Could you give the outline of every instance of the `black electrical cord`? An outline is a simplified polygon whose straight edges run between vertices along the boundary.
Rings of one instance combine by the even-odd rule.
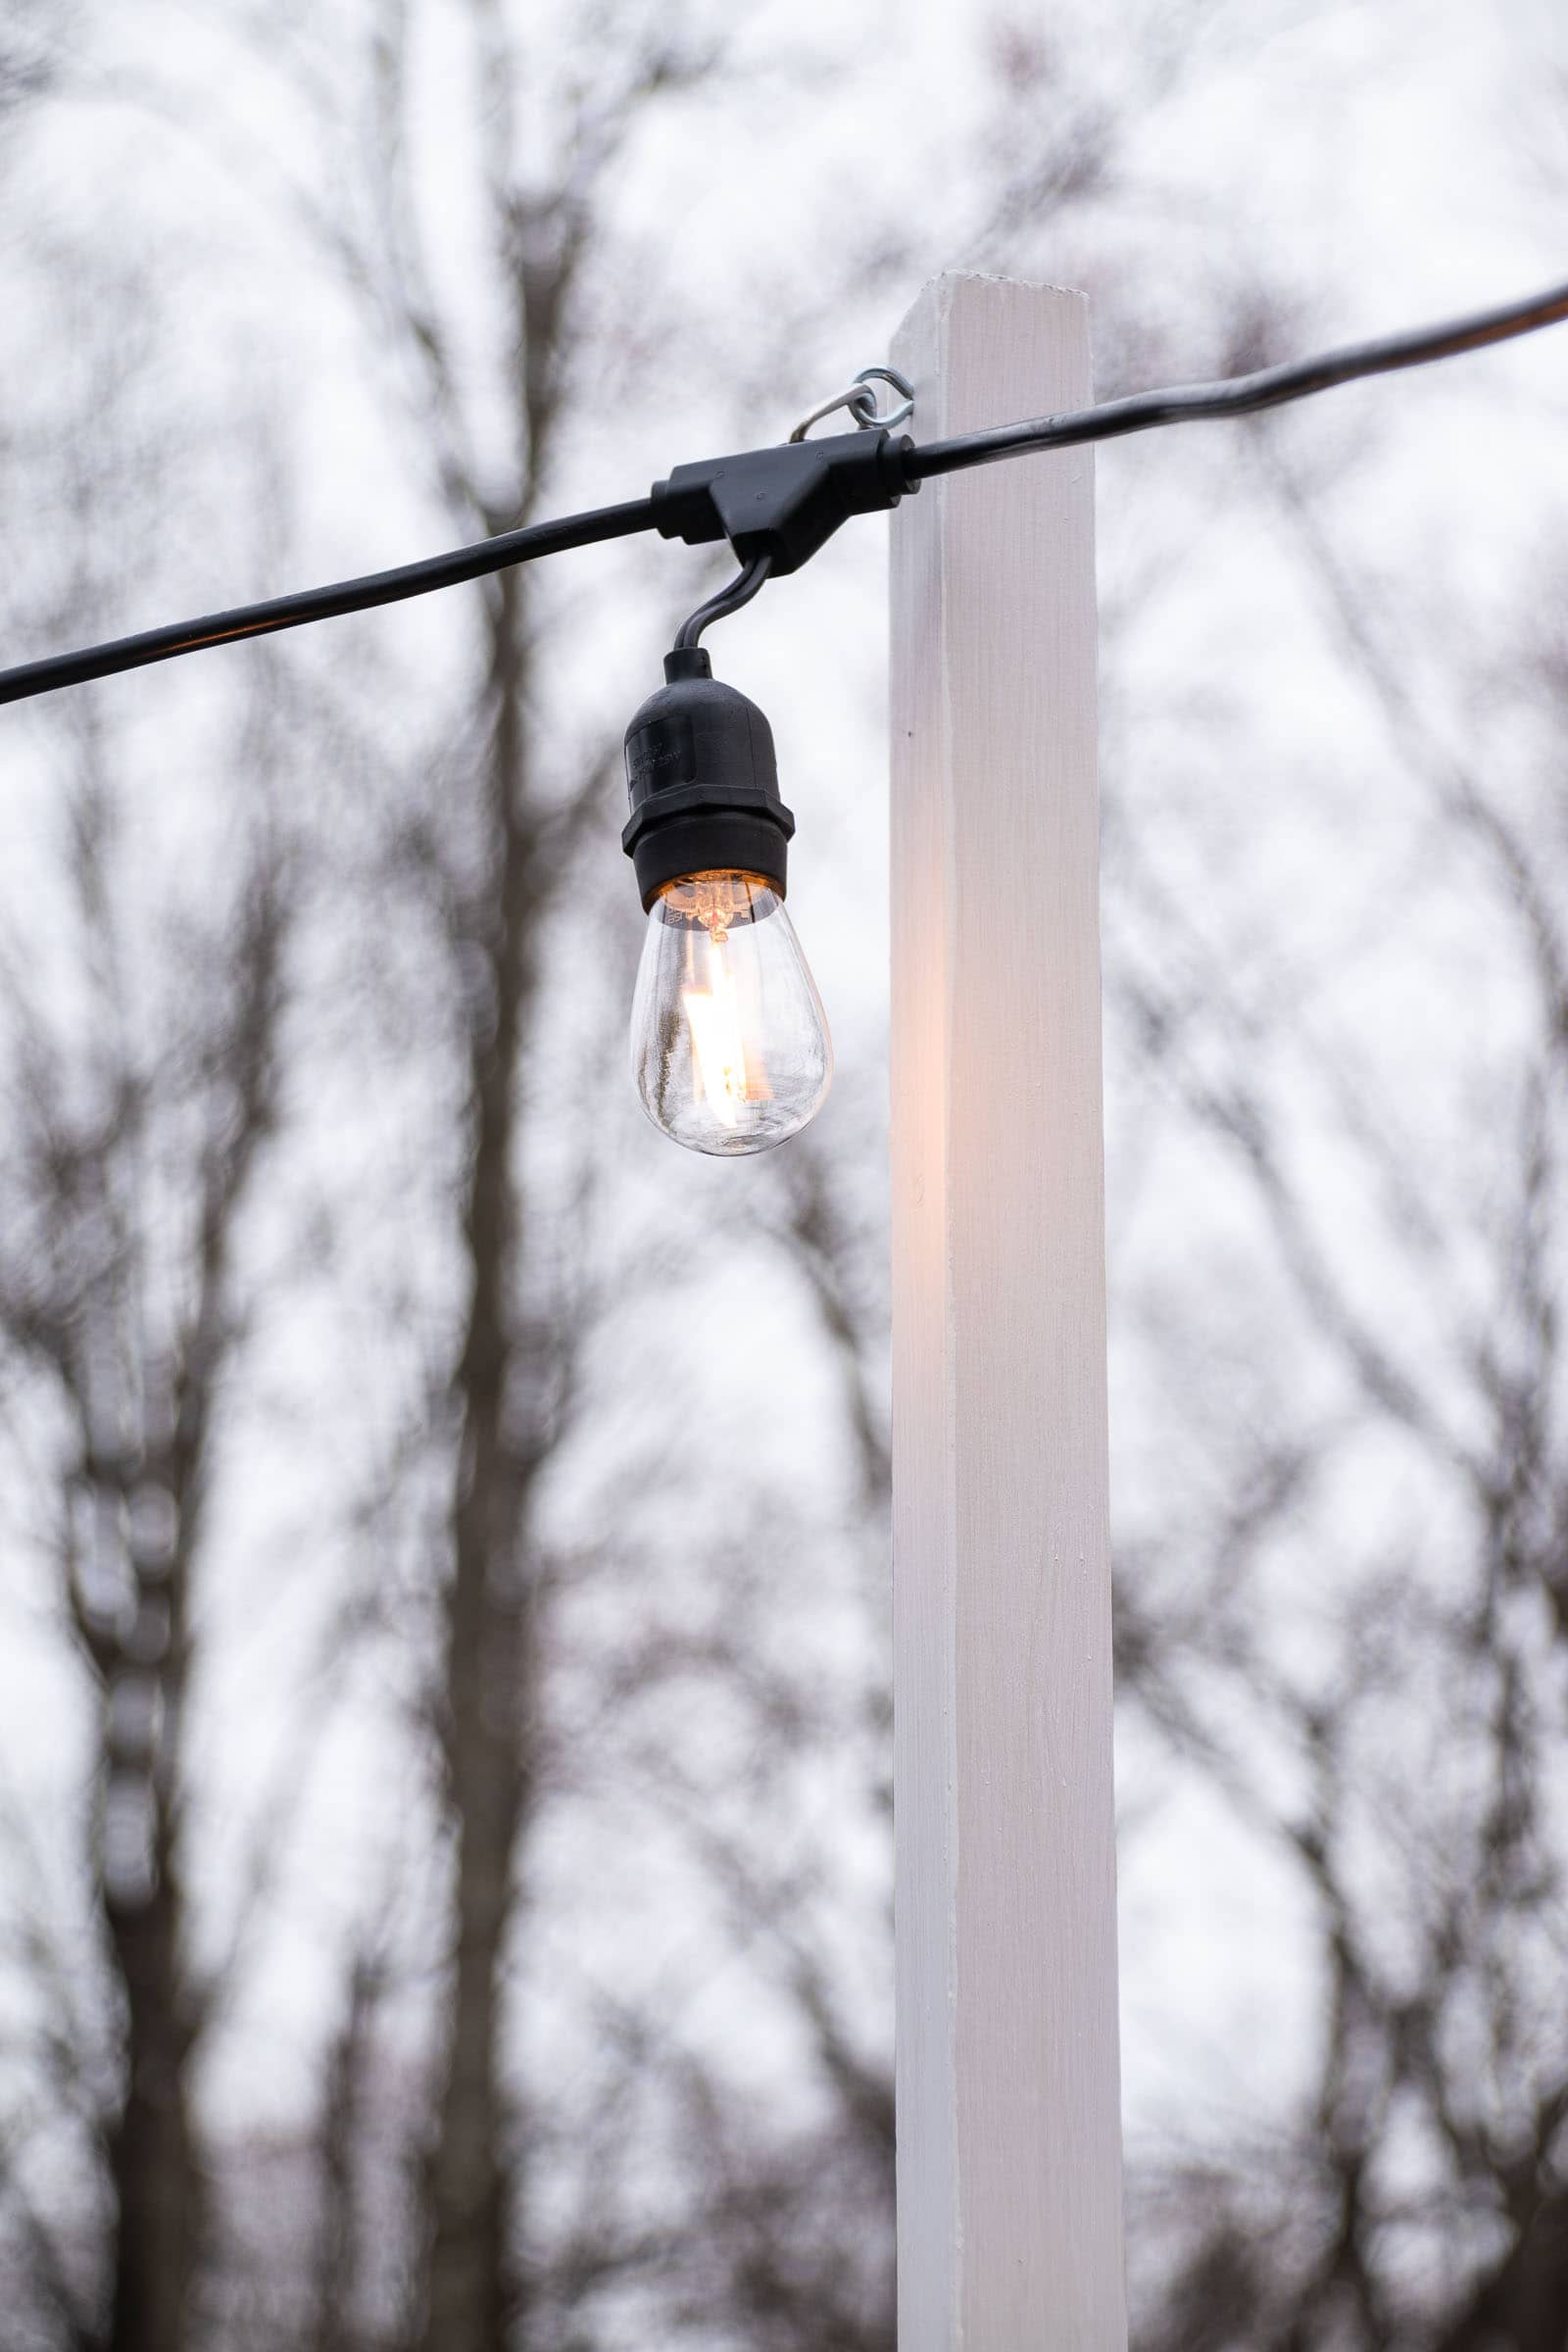
[[[769,575],[772,561],[769,554],[761,553],[751,560],[735,579],[697,610],[681,625],[674,640],[677,651],[696,647],[705,628],[714,621],[738,610],[758,594]]]
[[[1438,327],[1411,330],[1232,379],[1163,389],[1102,403],[1093,408],[996,427],[914,448],[906,453],[906,471],[912,482],[1031,451],[1110,438],[1165,424],[1249,415],[1365,376],[1395,371],[1476,349],[1568,319],[1568,285],[1523,301]]]
[[[646,498],[507,532],[465,548],[389,570],[156,629],[84,650],[51,657],[0,671],[0,704],[172,659],[215,644],[250,638],[390,603],[465,582],[526,561],[655,528],[652,500]]]
[[[649,497],[527,527],[406,566],[177,624],[0,671],[0,705],[178,657],[211,645],[254,637],[445,588],[532,559],[651,529],[693,545],[732,536],[738,546],[776,524],[782,552],[752,556],[738,579],[685,622],[676,644],[693,647],[703,626],[755,596],[772,568],[798,567],[851,513],[884,511],[898,502],[900,476],[910,490],[927,478],[1039,450],[1110,438],[1165,424],[1250,414],[1353,380],[1478,349],[1568,318],[1568,285],[1523,301],[1435,328],[1413,330],[1233,379],[1137,394],[1082,411],[1021,421],[921,446],[881,433],[811,442],[679,468]]]

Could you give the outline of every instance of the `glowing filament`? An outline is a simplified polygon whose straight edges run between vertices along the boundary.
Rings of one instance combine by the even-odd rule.
[[[734,984],[721,947],[708,941],[709,990],[683,990],[682,1001],[691,1028],[694,1053],[694,1074],[714,1115],[727,1127],[736,1125],[737,1105],[748,1100],[748,1083],[741,1022]]]

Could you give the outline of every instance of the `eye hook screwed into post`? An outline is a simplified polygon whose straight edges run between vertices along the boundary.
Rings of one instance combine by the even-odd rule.
[[[788,437],[789,444],[803,441],[811,425],[842,408],[848,409],[860,430],[891,429],[906,422],[914,413],[913,387],[900,371],[880,365],[863,368],[849,386],[818,404],[793,429]],[[884,413],[878,413],[872,381],[886,382],[901,395],[900,401]]]
[[[852,402],[852,411],[861,428],[892,430],[906,422],[914,415],[915,397],[913,386],[902,371],[886,366],[873,365],[860,369],[855,381],[865,389],[864,396]],[[878,412],[870,385],[876,381],[885,382],[902,397],[885,412]]]

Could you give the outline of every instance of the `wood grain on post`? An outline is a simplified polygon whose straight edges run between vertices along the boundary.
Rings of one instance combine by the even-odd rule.
[[[1092,452],[1085,448],[1028,457],[925,484],[892,524],[893,1239],[900,2352],[1118,2352],[1125,2346],[1111,1753]],[[928,285],[899,334],[893,356],[916,385],[918,440],[1089,403],[1087,305],[1077,293],[951,275]]]

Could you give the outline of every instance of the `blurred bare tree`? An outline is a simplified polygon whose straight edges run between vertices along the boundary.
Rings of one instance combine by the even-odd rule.
[[[283,682],[268,667],[235,724],[246,805],[194,907],[181,889],[161,890],[129,849],[115,757],[125,741],[90,694],[50,718],[57,849],[29,845],[27,889],[12,915],[42,908],[43,935],[7,941],[0,1024],[6,1113],[0,1168],[0,1375],[12,1405],[11,1469],[30,1506],[13,1536],[41,1575],[37,1616],[66,1635],[79,1676],[81,1787],[64,1840],[79,1862],[65,1901],[40,1830],[8,1807],[17,1936],[40,2013],[6,2133],[0,2189],[26,2255],[19,2277],[44,2341],[116,2348],[183,2344],[208,2236],[207,2176],[190,2099],[196,2056],[229,1979],[196,1948],[187,1885],[191,1813],[200,1808],[189,1724],[194,1684],[205,1666],[203,1597],[225,1490],[225,1423],[258,1317],[240,1247],[281,1117],[281,1053],[297,890],[287,832],[270,786],[292,705]],[[122,384],[138,342],[123,288],[99,282],[78,368],[55,377],[47,443],[22,432],[9,454],[33,486],[53,481],[78,542],[55,584],[59,628],[108,612],[95,532],[133,534],[156,492],[145,441],[117,488],[108,370]],[[85,2159],[107,2218],[96,2246],[82,2231],[82,2197],[42,2201],[67,2146]],[[46,598],[48,574],[35,564],[13,584]],[[248,1859],[255,1886],[272,1859],[266,1838]],[[157,970],[142,963],[149,935],[161,942]]]
[[[593,1322],[595,1278],[578,1238],[590,1213],[596,1143],[586,1119],[564,1162],[540,1175],[523,1122],[561,1004],[548,992],[543,943],[585,892],[576,858],[586,827],[609,825],[620,782],[619,720],[563,761],[546,720],[555,591],[524,568],[486,581],[471,602],[477,713],[438,771],[442,803],[409,821],[401,886],[425,903],[445,964],[437,1000],[454,1006],[460,1118],[466,1136],[454,1200],[462,1265],[459,1322],[427,1373],[432,1433],[445,1457],[447,1497],[431,1528],[442,1632],[425,1719],[440,1760],[439,1822],[450,1865],[434,1947],[447,1984],[417,2202],[427,2242],[415,2264],[407,2325],[426,2352],[579,2341],[586,2302],[646,2266],[649,2253],[590,2207],[548,2234],[534,2218],[541,2157],[555,2132],[549,2084],[518,2083],[509,1981],[531,1895],[530,1847],[543,1801],[573,1775],[550,1722],[554,1605],[562,1570],[537,1515],[539,1483],[571,1432]],[[295,88],[324,136],[345,113],[364,127],[360,176],[337,210],[313,202],[311,226],[359,303],[374,350],[409,399],[408,420],[455,531],[476,537],[549,513],[573,447],[572,399],[613,380],[648,330],[657,289],[634,285],[612,218],[616,174],[653,117],[719,73],[719,45],[642,6],[609,8],[567,39],[515,28],[503,9],[478,0],[461,23],[473,107],[461,152],[483,259],[488,364],[471,360],[472,284],[448,304],[429,257],[452,186],[425,172],[416,120],[418,11],[378,9],[364,46],[303,55]],[[371,2062],[368,2043],[344,2039],[345,2070]],[[596,2098],[614,2103],[614,2066]]]
[[[1438,906],[1492,1017],[1447,1025],[1444,1112],[1422,1134],[1389,1076],[1401,1011],[1380,956],[1383,909],[1329,988],[1259,968],[1239,976],[1161,891],[1162,973],[1145,956],[1115,975],[1121,1012],[1178,1115],[1240,1177],[1301,1372],[1298,1395],[1205,1434],[1216,1502],[1123,1544],[1117,1652],[1128,1701],[1297,1875],[1314,1920],[1324,2006],[1311,2081],[1268,2145],[1162,2163],[1145,2185],[1151,2241],[1170,2258],[1146,2339],[1157,2347],[1401,2345],[1555,2351],[1568,2328],[1568,2043],[1558,1996],[1568,1963],[1564,1831],[1551,1795],[1562,1769],[1568,1514],[1568,1405],[1561,1342],[1568,1086],[1568,898],[1559,774],[1560,599],[1534,590],[1556,559],[1535,547],[1500,628],[1476,627],[1463,651],[1424,589],[1351,553],[1353,500],[1327,471],[1265,442],[1258,473],[1321,613],[1327,657],[1363,698],[1385,794],[1408,793],[1422,857],[1405,870],[1399,912],[1427,938]],[[1305,1610],[1280,1592],[1281,1561],[1320,1562],[1321,1588]]]
[[[592,1115],[616,1017],[556,950],[592,920],[623,955],[630,919],[605,915],[620,707],[576,728],[557,709],[572,589],[514,572],[464,592],[427,711],[346,642],[330,678],[248,649],[227,791],[247,814],[204,847],[204,905],[161,898],[125,839],[111,772],[138,744],[86,696],[36,719],[66,818],[38,858],[55,944],[5,961],[0,1372],[40,1626],[69,1642],[82,1704],[80,1807],[63,1875],[20,1802],[6,1808],[7,1993],[24,2022],[0,2086],[0,2250],[20,2342],[608,2352],[631,2341],[887,2352],[893,2341],[883,1106],[843,1070],[827,1132],[631,1240]],[[1539,553],[1510,587],[1506,616],[1426,661],[1396,634],[1397,548],[1384,569],[1346,531],[1359,478],[1274,427],[1237,494],[1314,599],[1325,689],[1305,797],[1348,745],[1405,793],[1411,900],[1455,937],[1498,1019],[1464,1042],[1459,1105],[1408,1107],[1365,1030],[1387,900],[1358,910],[1365,962],[1252,921],[1246,861],[1202,899],[1183,883],[1207,849],[1200,801],[1148,818],[1113,671],[1163,624],[1157,545],[1107,601],[1106,976],[1116,1114],[1142,1160],[1177,1158],[1163,1260],[1117,1257],[1118,1322],[1149,1430],[1118,1505],[1116,1625],[1124,1716],[1172,1787],[1207,1789],[1297,1891],[1322,2029],[1265,2122],[1136,2145],[1133,2283],[1147,2352],[1399,2346],[1557,2352],[1568,2307],[1563,1829],[1554,1807],[1568,1626],[1568,1430],[1560,1345],[1568,915],[1554,728],[1564,659]],[[576,502],[596,397],[646,370],[656,400],[663,283],[623,186],[645,140],[698,135],[703,100],[754,92],[697,13],[610,4],[564,26],[472,6],[222,12],[224,35],[274,80],[304,244],[352,315],[380,408],[424,467],[425,509],[469,538]],[[329,1398],[306,1381],[303,1342],[280,1383],[342,1439],[362,1387],[397,1392],[369,1472],[344,1467],[330,1492],[377,1588],[373,1608],[319,1525],[302,1555],[328,1594],[317,1647],[341,1697],[355,1640],[378,1610],[386,1689],[364,1702],[354,1772],[409,1813],[406,1848],[279,1972],[313,1987],[298,2034],[314,2115],[276,2144],[208,2088],[225,2023],[276,1929],[290,1855],[323,1900],[318,1843],[293,1840],[288,1797],[318,1792],[305,1728],[326,1713],[311,1677],[223,1727],[239,1750],[292,1706],[276,1778],[257,1772],[254,1837],[220,1901],[198,1899],[207,1772],[191,1735],[217,1673],[212,1600],[244,1551],[231,1532],[259,1476],[224,1446],[281,1278],[262,1232],[284,1232],[290,1268],[380,1218],[390,1249],[436,1270],[377,1294],[327,1263],[337,1335]],[[1106,387],[1257,361],[1301,338],[1238,259],[1173,318],[1149,299],[1151,182],[1138,133],[1238,33],[1220,8],[1131,11],[1119,54],[1027,17],[987,32],[995,99],[936,257],[1094,281]],[[692,1544],[677,1370],[606,1441],[574,1525],[558,1493],[613,1383],[634,1295],[652,1320],[685,1298],[693,1258],[764,1261],[823,1377],[833,1464],[786,1485],[749,1455],[705,1470],[744,1532],[709,1587],[672,1573]],[[342,1128],[309,1181],[285,1172],[304,1100],[349,1079],[365,1038],[290,1027],[304,967],[321,992],[319,901],[339,846],[277,793],[306,739],[374,771],[332,951],[402,1038],[438,1172],[400,1222]],[[145,445],[106,459],[103,418],[144,426],[106,326],[97,369],[44,452],[62,536],[147,546],[158,474]],[[1188,780],[1271,756],[1258,711],[1196,701],[1172,711]],[[851,306],[913,289],[935,230],[877,222],[839,256]],[[591,1818],[605,1976],[550,1912],[560,1850]],[[108,632],[103,580],[18,578],[30,634]],[[65,53],[26,17],[0,39],[0,101],[21,121]],[[796,364],[839,299],[817,274],[797,317],[776,290],[758,307],[756,347]],[[697,1957],[663,1978],[638,1953],[644,1879],[692,1926]],[[24,499],[43,445],[6,418],[0,454]],[[428,104],[434,42],[448,69],[434,171]]]

